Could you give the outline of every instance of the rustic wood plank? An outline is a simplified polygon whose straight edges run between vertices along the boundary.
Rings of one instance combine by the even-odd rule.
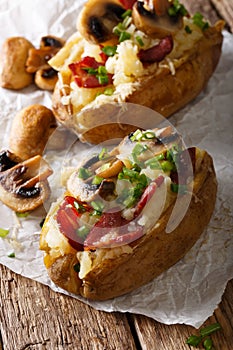
[[[229,27],[231,32],[233,32],[233,1],[231,0],[211,0],[211,1],[218,11],[221,17],[225,20]]]
[[[107,313],[96,310],[84,304],[73,298],[54,292],[49,288],[34,281],[18,276],[2,265],[0,272],[1,279],[0,282],[1,293],[0,298],[0,323],[3,346],[4,350],[42,350],[72,350],[76,349],[83,350],[93,349],[97,350],[110,349],[124,349],[135,350],[136,346],[125,314],[117,313]]]
[[[192,334],[198,334],[198,330],[190,326],[182,325],[169,325],[169,326],[161,324],[151,319],[141,315],[131,315],[131,319],[136,329],[142,350],[156,349],[163,350],[187,350],[188,348],[185,340]],[[222,325],[222,329],[211,336],[216,350],[232,350],[233,348],[233,280],[228,283],[223,299],[215,313],[207,320],[203,326],[206,326],[218,322]]]

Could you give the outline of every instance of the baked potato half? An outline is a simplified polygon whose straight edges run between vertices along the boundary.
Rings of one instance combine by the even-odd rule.
[[[125,102],[142,105],[151,108],[167,118],[194,99],[206,86],[218,63],[221,54],[223,21],[219,21],[213,26],[206,22],[199,13],[191,17],[184,8],[181,14],[172,1],[163,1],[169,8],[156,15],[156,8],[149,11],[143,1],[135,1],[131,12],[126,12],[119,1],[112,1],[118,9],[118,20],[109,11],[107,18],[115,25],[106,37],[98,37],[98,33],[92,33],[90,28],[91,12],[100,21],[99,25],[105,25],[104,17],[98,17],[100,12],[104,13],[103,5],[97,5],[96,0],[89,0],[79,16],[78,23],[78,30],[67,42],[63,49],[49,61],[50,65],[59,72],[59,79],[56,85],[53,97],[53,108],[55,116],[61,123],[74,130],[83,142],[99,143],[113,135],[124,137],[133,127],[123,129],[124,121],[118,122],[117,117],[113,117],[111,104]],[[175,10],[175,15],[170,14]]]
[[[147,283],[165,271],[177,262],[188,252],[198,239],[209,222],[215,206],[217,183],[212,158],[207,152],[194,147],[184,150],[178,135],[169,127],[142,132],[138,130],[123,140],[117,148],[110,152],[103,148],[100,153],[85,161],[81,167],[71,175],[67,183],[67,192],[52,207],[43,226],[40,241],[40,249],[45,251],[44,263],[52,280],[63,289],[86,298],[96,300],[105,300],[125,294]]]

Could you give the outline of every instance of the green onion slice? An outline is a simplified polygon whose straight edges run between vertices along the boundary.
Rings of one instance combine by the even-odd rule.
[[[7,229],[0,228],[0,237],[3,238],[5,238],[9,233],[10,231],[11,230]]]

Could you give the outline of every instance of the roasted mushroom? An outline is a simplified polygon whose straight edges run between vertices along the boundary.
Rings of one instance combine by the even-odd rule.
[[[85,5],[82,10],[78,18],[77,27],[82,36],[89,41],[95,44],[102,43],[108,41],[113,35],[112,30],[122,19],[121,15],[125,12],[125,8],[121,5],[119,1],[115,0],[106,0],[102,1],[96,0],[89,0]]]
[[[53,90],[57,81],[57,72],[53,68],[49,66],[48,62],[60,49],[64,44],[64,40],[54,36],[45,36],[41,38],[40,46],[39,50],[34,48],[29,50],[29,54],[26,63],[26,68],[27,72],[31,73],[35,73],[35,84],[40,88],[44,90]]]
[[[30,85],[33,81],[33,74],[27,71],[25,66],[28,55],[29,50],[33,49],[33,45],[29,41],[23,37],[11,37],[7,39],[3,44],[0,56],[0,66],[1,64],[0,73],[0,86],[7,89],[11,89],[16,90],[21,89]]]
[[[83,164],[79,171],[72,174],[67,183],[67,187],[69,192],[76,197],[83,201],[89,202],[94,200],[98,197],[100,197],[106,201],[111,201],[116,198],[115,189],[115,178],[122,169],[123,163],[119,160],[113,156],[109,156],[102,160],[100,160],[98,156],[94,156]]]
[[[20,110],[16,115],[13,121],[11,129],[10,134],[9,146],[11,151],[18,156],[23,160],[30,158],[36,155],[42,155],[43,152],[51,132],[56,124],[55,118],[52,111],[46,107],[38,104],[34,104]]]
[[[10,151],[4,151],[0,154],[1,164],[1,169],[5,170],[0,172],[0,200],[10,208],[17,212],[24,212],[31,211],[42,205],[44,201],[48,198],[50,191],[49,185],[47,179],[53,172],[45,160],[39,155],[25,161],[14,164],[16,158]]]
[[[168,10],[173,6],[173,2],[168,0],[153,0],[149,1],[147,0],[143,1],[139,0],[134,4],[132,11],[132,16],[134,24],[137,28],[145,33],[149,36],[157,38],[163,38],[168,35],[173,34],[182,27],[183,24],[182,15],[178,10],[177,13],[172,13]]]

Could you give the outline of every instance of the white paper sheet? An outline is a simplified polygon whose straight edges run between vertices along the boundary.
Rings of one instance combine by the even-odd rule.
[[[232,147],[233,141],[233,36],[224,31],[224,39],[222,56],[218,67],[204,92],[194,101],[170,119],[177,129],[183,136],[187,145],[195,145],[207,150],[213,157],[218,179],[218,196],[215,211],[207,230],[188,254],[181,261],[150,283],[130,294],[105,302],[87,302],[99,310],[141,313],[165,324],[184,323],[198,327],[212,314],[221,300],[227,281],[233,277],[233,212],[232,199],[233,187],[232,183],[233,163]],[[31,1],[27,0],[1,0],[0,5],[0,45],[9,36],[24,36],[38,47],[41,36],[49,34],[67,38],[74,32],[78,13],[83,1],[59,0],[54,1],[38,0]],[[44,209],[39,209],[25,218],[18,219],[11,210],[0,203],[0,227],[10,229],[10,235],[4,239],[0,239],[0,263],[22,275],[48,285],[57,292],[65,292],[55,286],[49,279],[43,263],[43,254],[38,248],[40,228],[39,224],[45,213]],[[37,89],[33,86],[17,92],[0,89],[0,129],[1,149],[7,148],[10,127],[16,112],[22,108],[34,103],[39,103],[51,108],[51,94]],[[61,154],[53,156],[53,167],[59,165]],[[14,250],[16,255],[14,259],[7,256]],[[57,181],[55,173],[51,181]],[[83,298],[77,298],[85,302]]]

